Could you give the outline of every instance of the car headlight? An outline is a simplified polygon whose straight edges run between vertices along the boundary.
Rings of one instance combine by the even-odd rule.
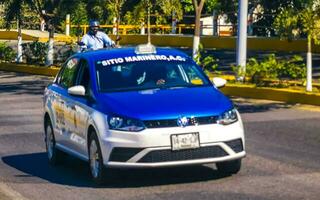
[[[115,130],[128,131],[137,132],[143,130],[145,127],[143,123],[144,122],[138,121],[140,120],[131,119],[115,116],[110,116],[112,117],[108,117],[108,122],[109,128]]]
[[[227,125],[231,124],[237,121],[238,121],[237,113],[236,109],[233,108],[233,109],[227,111],[222,114],[218,117],[217,122],[218,124]]]

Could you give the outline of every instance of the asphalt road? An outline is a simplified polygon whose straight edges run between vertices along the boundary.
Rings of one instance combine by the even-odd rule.
[[[243,161],[243,167],[239,174],[228,177],[220,175],[215,169],[213,165],[178,168],[143,170],[126,170],[121,172],[117,179],[108,185],[97,187],[91,183],[87,164],[71,157],[63,166],[53,167],[48,165],[44,148],[42,122],[42,92],[45,85],[48,81],[47,77],[25,75],[0,71],[0,200],[15,199],[30,199],[34,200],[53,199],[111,199],[176,199],[211,199],[260,199],[264,200],[279,199],[319,199],[320,193],[320,107],[289,105],[279,102],[262,101],[241,99],[234,99],[243,117],[246,133],[246,144],[247,156]]]

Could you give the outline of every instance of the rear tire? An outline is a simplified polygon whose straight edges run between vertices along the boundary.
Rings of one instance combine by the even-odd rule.
[[[98,138],[95,132],[93,131],[90,135],[88,147],[89,160],[89,164],[91,175],[92,178],[95,183],[99,185],[103,184],[105,181],[106,174],[106,170],[104,166],[103,159],[99,142]]]
[[[230,175],[235,174],[239,172],[241,168],[241,159],[237,159],[237,160],[228,161],[216,163],[216,166],[219,172],[221,173]]]
[[[63,152],[56,148],[56,142],[55,138],[54,133],[50,119],[49,118],[46,122],[45,127],[45,138],[46,150],[49,163],[49,164],[53,165],[57,165],[58,164],[63,160],[64,154]]]

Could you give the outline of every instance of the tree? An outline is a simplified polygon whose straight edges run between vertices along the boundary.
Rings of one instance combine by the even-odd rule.
[[[273,26],[277,31],[278,32],[281,39],[287,39],[290,41],[294,38],[299,34],[298,26],[299,16],[293,8],[287,8],[289,9],[285,9],[278,15],[277,16],[274,21]]]
[[[161,9],[162,11],[165,16],[171,16],[172,22],[172,33],[175,33],[175,23],[176,17],[178,20],[182,19],[183,13],[182,5],[180,1],[181,0],[158,0],[157,3]]]
[[[307,34],[307,44],[308,48],[307,55],[307,79],[306,90],[311,92],[312,90],[312,42],[319,44],[320,34],[319,29],[320,31],[320,20],[319,11],[317,11],[317,9],[312,8],[312,5],[304,9],[299,16],[301,20],[303,29],[302,30],[303,32]]]
[[[320,21],[319,8],[316,3],[316,1],[312,1],[304,4],[305,5],[304,9],[300,10],[293,10],[292,8],[288,8],[285,10],[283,10],[281,14],[277,16],[274,23],[274,27],[277,31],[280,36],[281,37],[289,39],[294,37],[295,32],[301,32],[306,34],[307,40],[307,78],[306,91],[312,91],[312,43],[320,44]]]
[[[107,0],[108,4],[107,6],[111,14],[112,17],[116,19],[116,37],[118,40],[119,34],[119,28],[121,13],[123,5],[124,4],[126,0]],[[119,41],[116,42],[119,44]]]
[[[1,3],[5,5],[5,13],[4,11],[5,19],[5,27],[8,29],[12,28],[11,27],[11,23],[14,19],[15,20],[17,21],[18,37],[17,41],[18,41],[17,47],[18,51],[17,53],[16,62],[18,63],[22,62],[22,39],[21,26],[23,19],[23,13],[24,6],[26,3],[30,3],[29,1],[17,0],[8,0],[10,1],[4,0],[0,0],[0,4]]]
[[[53,64],[53,56],[54,28],[55,30],[54,24],[57,24],[55,16],[58,7],[60,2],[60,0],[8,0],[10,1],[4,0],[0,0],[0,3],[5,3],[6,7],[6,12],[5,16],[7,24],[6,26],[9,27],[11,22],[13,19],[17,19],[18,23],[19,34],[21,37],[21,31],[20,26],[22,22],[23,5],[27,5],[30,9],[32,9],[37,13],[39,17],[43,18],[48,26],[49,32],[48,50],[47,54],[46,65],[48,66]],[[19,44],[18,46],[18,52],[19,50]]]
[[[183,0],[184,6],[184,8],[186,12],[190,12],[194,11],[195,15],[195,27],[193,41],[193,58],[196,59],[197,59],[199,51],[200,39],[200,28],[201,30],[200,23],[201,14],[205,3],[207,4],[207,7],[208,11],[211,11],[217,7],[218,7],[219,3],[218,0],[206,0]]]

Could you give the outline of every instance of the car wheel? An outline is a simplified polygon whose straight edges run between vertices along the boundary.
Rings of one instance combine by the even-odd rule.
[[[216,164],[218,171],[224,174],[235,174],[239,172],[241,168],[241,159],[237,159],[237,160],[228,161],[216,163]]]
[[[45,130],[45,137],[46,149],[48,160],[50,164],[55,165],[62,161],[64,156],[63,152],[62,152],[56,148],[56,143],[54,133],[50,119],[46,121]]]
[[[94,182],[99,185],[104,183],[106,175],[106,170],[103,163],[103,159],[99,143],[98,138],[95,132],[92,132],[89,139],[89,144],[88,148],[89,152],[89,162],[91,175]]]

